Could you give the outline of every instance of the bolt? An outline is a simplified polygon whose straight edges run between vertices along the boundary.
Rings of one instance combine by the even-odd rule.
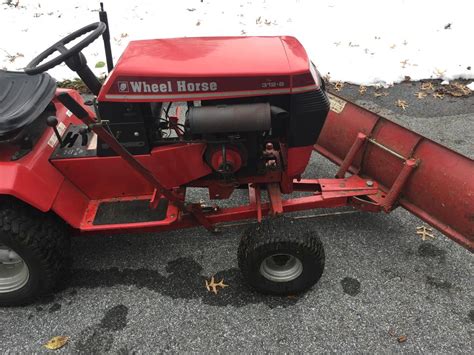
[[[269,141],[266,145],[266,150],[273,150],[273,144],[270,142]]]
[[[370,180],[368,180],[367,182],[366,180],[366,184],[368,187],[372,187],[374,184],[374,182]]]

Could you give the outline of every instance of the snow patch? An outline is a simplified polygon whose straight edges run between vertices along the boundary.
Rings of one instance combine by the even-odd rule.
[[[110,20],[113,54],[116,62],[129,40],[195,36],[290,35],[297,37],[305,47],[310,57],[323,75],[327,75],[334,81],[343,81],[366,85],[391,85],[408,77],[412,80],[431,79],[452,80],[460,78],[474,79],[474,72],[469,69],[474,66],[474,46],[469,45],[472,32],[472,11],[474,7],[471,0],[451,0],[449,4],[436,0],[420,0],[416,1],[398,0],[385,1],[373,0],[251,0],[203,0],[160,1],[152,0],[137,0],[129,2],[106,1],[105,5]],[[89,23],[98,21],[99,0],[68,1],[46,0],[20,0],[0,3],[0,31],[3,35],[0,44],[0,68],[11,70],[21,70],[32,58],[67,34]],[[96,75],[105,74],[105,68],[95,64],[105,61],[102,40],[98,40],[83,51]],[[63,65],[50,71],[58,80],[77,76]]]

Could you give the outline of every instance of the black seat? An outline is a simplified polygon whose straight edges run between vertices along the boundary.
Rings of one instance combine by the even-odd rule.
[[[43,112],[54,97],[56,86],[56,82],[51,76],[46,73],[31,76],[21,72],[15,72],[0,70],[0,137],[7,134],[20,129],[31,123]]]

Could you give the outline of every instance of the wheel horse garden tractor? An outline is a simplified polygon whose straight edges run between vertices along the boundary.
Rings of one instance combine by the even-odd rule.
[[[325,92],[324,83],[301,44],[294,37],[235,37],[185,38],[131,41],[113,68],[106,17],[101,11],[102,22],[91,24],[69,35],[39,55],[21,72],[0,71],[0,305],[22,305],[54,290],[70,265],[70,238],[72,234],[154,232],[201,226],[215,233],[223,223],[254,219],[242,237],[238,251],[238,263],[245,280],[258,291],[278,295],[295,294],[306,290],[316,283],[323,273],[325,257],[322,242],[312,231],[297,235],[285,213],[321,208],[348,206],[371,212],[388,212],[401,205],[471,251],[474,238],[474,176],[473,161],[356,105]],[[57,89],[55,81],[45,72],[63,62],[77,74],[95,96],[89,106],[75,90]],[[92,73],[81,50],[102,35],[105,43],[109,74],[103,85]],[[221,208],[187,200],[186,188],[207,188],[211,200],[229,199],[235,189],[247,189],[249,202],[244,206]],[[341,166],[334,179],[301,179],[314,150]],[[170,115],[171,104],[178,108],[176,116]]]

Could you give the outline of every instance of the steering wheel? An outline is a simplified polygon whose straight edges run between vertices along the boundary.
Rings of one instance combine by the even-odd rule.
[[[88,25],[70,34],[51,46],[36,57],[24,68],[25,73],[32,75],[38,74],[46,71],[60,64],[73,56],[79,56],[82,49],[83,49],[89,45],[105,32],[106,28],[106,24],[102,22],[97,22]],[[66,45],[76,39],[88,33],[90,34],[70,49],[66,48]],[[58,56],[42,64],[40,64],[57,51],[61,54]]]

